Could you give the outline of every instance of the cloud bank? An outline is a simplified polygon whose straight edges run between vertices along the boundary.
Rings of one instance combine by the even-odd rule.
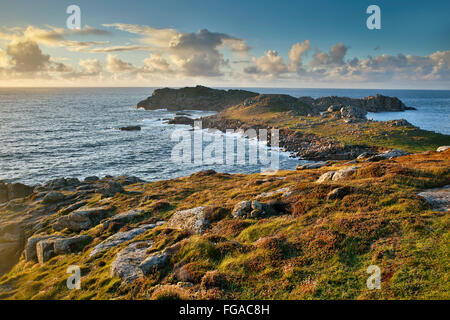
[[[177,81],[184,81],[189,83],[212,79],[218,83],[224,83],[238,86],[242,83],[287,83],[291,85],[297,83],[377,83],[381,84],[390,83],[445,84],[450,84],[450,51],[436,51],[426,56],[419,56],[403,53],[396,55],[383,54],[379,45],[375,51],[380,53],[374,56],[358,57],[349,57],[351,45],[339,42],[324,51],[313,47],[315,41],[308,39],[293,43],[290,48],[269,48],[260,56],[251,55],[252,49],[244,39],[218,32],[202,29],[196,32],[180,32],[172,28],[160,29],[149,26],[118,23],[102,24],[103,30],[87,26],[79,30],[68,30],[49,26],[45,28],[33,26],[0,29],[0,80],[25,79],[52,79],[65,81],[69,84],[78,79],[97,81],[167,81],[173,83]],[[47,51],[64,50],[71,54],[71,58],[53,56]],[[110,43],[117,34],[128,39],[127,43]],[[288,53],[283,56],[278,49]]]

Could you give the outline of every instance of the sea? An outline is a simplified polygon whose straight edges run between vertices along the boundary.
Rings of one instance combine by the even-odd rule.
[[[175,114],[164,109],[151,111],[136,108],[136,103],[151,95],[155,88],[0,88],[0,180],[7,182],[20,182],[31,185],[40,184],[59,177],[74,177],[82,179],[88,176],[123,175],[137,176],[147,181],[165,180],[188,175],[203,170],[213,169],[218,172],[237,173],[248,173],[263,172],[274,163],[251,158],[250,154],[257,144],[258,156],[264,152],[271,157],[276,154],[278,169],[294,169],[300,160],[290,157],[289,153],[275,148],[266,150],[258,141],[246,139],[238,134],[233,135],[234,147],[228,150],[236,153],[236,157],[213,162],[184,158],[183,162],[174,153],[186,139],[180,138],[186,132],[193,138],[192,151],[196,140],[194,131],[188,126],[168,124],[166,119],[173,118]],[[310,96],[314,98],[333,95],[359,98],[378,93],[399,98],[408,106],[415,107],[417,111],[369,113],[367,117],[382,121],[402,118],[423,129],[450,135],[450,90],[401,90],[343,89],[242,88],[261,93],[280,93],[295,96]],[[199,142],[203,153],[213,141],[224,141],[230,136],[203,131],[205,136],[215,135]],[[245,161],[239,161],[238,143],[246,145]],[[212,112],[192,111],[185,112],[195,118],[212,114]],[[120,126],[141,126],[141,131],[119,131]],[[220,159],[220,154],[215,151],[210,154]]]

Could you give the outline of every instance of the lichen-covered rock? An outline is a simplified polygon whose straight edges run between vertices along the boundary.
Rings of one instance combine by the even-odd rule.
[[[450,146],[441,146],[437,148],[436,151],[439,152],[443,152],[449,149],[450,149]]]
[[[357,166],[349,166],[351,167],[346,167],[337,171],[333,174],[332,179],[334,181],[339,181],[350,177],[356,173],[359,167]]]
[[[36,244],[36,251],[37,259],[40,264],[44,263],[53,257],[57,255],[74,253],[79,251],[87,244],[93,239],[89,236],[85,235],[78,235],[73,237],[63,237],[57,236],[38,241]]]
[[[32,187],[25,185],[21,183],[12,183],[7,185],[8,195],[8,199],[10,200],[14,199],[23,198],[33,193],[34,189],[34,187]]]
[[[103,206],[105,207],[99,207],[91,208],[83,207],[72,212],[65,216],[60,217],[54,224],[54,228],[57,230],[61,230],[67,228],[72,231],[77,232],[84,230],[87,230],[98,224],[111,210],[111,207]]]
[[[26,261],[31,261],[38,262],[38,260],[36,248],[37,243],[43,240],[52,239],[50,238],[55,238],[55,236],[49,235],[34,235],[28,239],[25,249],[25,257]]]
[[[121,278],[123,282],[131,282],[143,276],[143,273],[140,267],[140,265],[145,259],[148,255],[147,250],[151,248],[154,242],[150,241],[139,241],[131,244],[119,251],[115,259],[112,263],[110,269],[110,275],[113,277],[117,277]]]
[[[314,162],[296,166],[296,170],[314,169],[320,168],[327,165],[328,164],[327,161],[317,161],[319,162]]]
[[[175,212],[171,217],[168,222],[168,226],[174,228],[180,229],[188,232],[194,234],[202,234],[206,229],[209,223],[205,215],[205,206],[202,206],[191,209],[179,211]]]
[[[357,119],[365,119],[366,117],[367,111],[364,110],[360,108],[352,106],[347,106],[340,109],[341,116],[344,118]]]
[[[251,201],[242,201],[235,205],[235,206],[232,212],[232,216],[236,218],[243,218],[247,216],[251,211],[252,210],[251,205],[252,205]]]
[[[257,200],[262,198],[269,197],[276,195],[280,195],[280,194],[285,197],[289,196],[292,192],[292,187],[285,187],[272,191],[262,193],[254,198],[257,199]]]
[[[316,182],[317,183],[322,183],[327,181],[331,181],[336,171],[328,171],[320,176]]]
[[[42,200],[43,203],[48,204],[55,203],[63,200],[65,197],[63,193],[55,191],[51,191],[44,196]]]
[[[433,209],[437,211],[450,212],[450,185],[448,185],[442,188],[429,189],[419,193],[418,195],[426,200],[430,204]]]
[[[124,189],[120,183],[115,181],[107,181],[105,185],[95,190],[97,194],[98,193],[100,193],[104,196],[102,197],[113,197],[115,194],[124,192]]]
[[[327,199],[329,200],[342,199],[343,197],[349,193],[349,188],[344,187],[340,187],[334,189],[327,194]]]
[[[143,273],[143,274],[147,275],[153,271],[158,269],[162,267],[168,262],[170,255],[168,252],[164,251],[165,252],[157,252],[152,254],[145,259],[139,266]]]
[[[257,201],[242,201],[235,206],[232,212],[232,216],[236,218],[259,218],[278,214],[278,212],[268,204]]]
[[[112,224],[118,224],[121,226],[128,222],[129,222],[138,217],[142,215],[143,211],[144,210],[130,210],[125,212],[117,214],[102,223],[103,228],[106,229]]]
[[[377,161],[390,159],[402,156],[407,155],[407,153],[401,150],[394,149],[392,150],[388,150],[370,157],[367,160],[370,162],[375,162]]]
[[[137,236],[141,234],[150,229],[154,228],[157,224],[146,224],[148,225],[143,225],[133,229],[129,230],[130,231],[119,232],[109,237],[99,244],[93,248],[90,253],[90,257],[93,257],[106,250],[116,246],[122,243],[133,239]]]

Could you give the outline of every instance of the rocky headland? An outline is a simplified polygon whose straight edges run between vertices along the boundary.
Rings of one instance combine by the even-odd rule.
[[[170,110],[198,109],[203,110],[216,110],[218,114],[200,118],[203,128],[217,129],[224,132],[228,129],[244,131],[248,129],[267,129],[276,128],[280,129],[280,138],[279,145],[283,150],[291,152],[292,156],[308,160],[352,160],[363,154],[375,154],[395,149],[408,152],[431,150],[442,144],[447,144],[448,136],[427,132],[415,127],[403,119],[381,122],[377,122],[367,119],[367,112],[379,112],[413,110],[396,97],[377,95],[358,99],[334,96],[317,98],[305,97],[296,98],[286,94],[260,94],[239,90],[226,91],[197,86],[197,87],[177,89],[159,89],[149,98],[137,106],[152,109],[166,108]],[[170,121],[169,124],[193,125],[195,119],[180,114]],[[267,140],[270,146],[270,135]]]
[[[257,93],[241,90],[219,90],[197,85],[196,87],[187,87],[179,89],[164,88],[155,90],[151,96],[137,104],[137,108],[143,108],[147,110],[166,109],[172,111],[191,110],[220,111],[226,108],[239,103],[249,97],[256,96]]]

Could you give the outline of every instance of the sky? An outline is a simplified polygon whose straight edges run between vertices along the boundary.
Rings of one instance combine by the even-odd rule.
[[[364,0],[308,0],[282,1],[188,0],[128,1],[100,0],[93,1],[1,0],[0,5],[0,86],[187,86],[199,84],[220,87],[386,88],[425,89],[450,89],[450,0],[435,0],[431,2],[411,0],[368,1]],[[66,11],[71,4],[80,7],[80,29],[68,29],[66,22],[70,15]],[[380,29],[369,29],[365,21],[372,15],[365,12],[371,4],[380,7]]]

